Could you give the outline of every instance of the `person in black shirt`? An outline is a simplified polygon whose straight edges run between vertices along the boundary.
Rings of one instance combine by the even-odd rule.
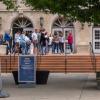
[[[45,33],[43,31],[41,34],[40,43],[41,47],[41,51],[42,55],[45,55],[46,53],[46,40]]]

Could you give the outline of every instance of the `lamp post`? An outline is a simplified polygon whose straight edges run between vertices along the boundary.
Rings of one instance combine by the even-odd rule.
[[[44,18],[42,17],[40,17],[40,24],[42,30],[43,28],[44,22]]]

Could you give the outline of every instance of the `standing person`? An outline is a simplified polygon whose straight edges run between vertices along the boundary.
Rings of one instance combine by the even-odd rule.
[[[38,40],[38,55],[41,51],[41,43],[40,45],[41,33],[42,33],[41,30],[38,30],[37,36]]]
[[[32,37],[33,49],[33,54],[36,54],[37,55],[38,41],[38,37],[37,32],[38,34],[37,29],[34,29],[36,30],[32,33]]]
[[[12,40],[12,38],[10,34],[10,32],[5,32],[4,39],[4,40],[7,45],[7,50],[6,54],[11,53]]]
[[[45,32],[46,44],[46,53],[48,53],[49,49],[48,51],[48,47],[49,39],[48,34],[49,33]]]
[[[56,53],[59,53],[59,36],[56,32],[53,37],[53,39],[54,51],[52,52]]]
[[[15,43],[20,41],[19,40],[19,39],[21,32],[19,31],[15,33],[14,41]]]
[[[25,55],[27,51],[26,49],[26,45],[25,34],[23,31],[20,36],[20,40],[19,38],[20,43],[21,51],[23,55]]]
[[[19,31],[15,33],[14,41],[13,46],[13,51],[16,53],[20,53],[20,38],[21,32]]]
[[[29,37],[29,34],[27,32],[25,36],[26,46],[26,54],[30,54],[30,49],[31,41]]]
[[[60,53],[64,53],[64,38],[63,33],[60,33],[59,38],[59,45]]]
[[[46,40],[45,33],[43,31],[41,34],[40,45],[41,43],[41,51],[42,55],[46,55]]]
[[[67,38],[68,42],[69,47],[70,45],[71,54],[73,51],[73,46],[72,48],[73,42],[73,38],[72,33],[69,33]]]
[[[53,38],[50,33],[49,39],[48,48],[49,53],[50,52],[52,47],[52,42]]]

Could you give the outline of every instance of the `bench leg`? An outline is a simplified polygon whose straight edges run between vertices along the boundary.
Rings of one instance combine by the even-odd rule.
[[[100,89],[100,72],[96,72],[96,78],[97,84],[97,88]]]
[[[49,71],[36,71],[36,84],[47,84],[49,73]]]

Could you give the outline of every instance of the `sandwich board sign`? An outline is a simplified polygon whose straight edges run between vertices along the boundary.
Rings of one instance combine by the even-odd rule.
[[[35,84],[36,82],[36,61],[35,56],[25,55],[19,55],[19,63],[18,76],[18,82],[24,84],[31,84],[31,83]]]

